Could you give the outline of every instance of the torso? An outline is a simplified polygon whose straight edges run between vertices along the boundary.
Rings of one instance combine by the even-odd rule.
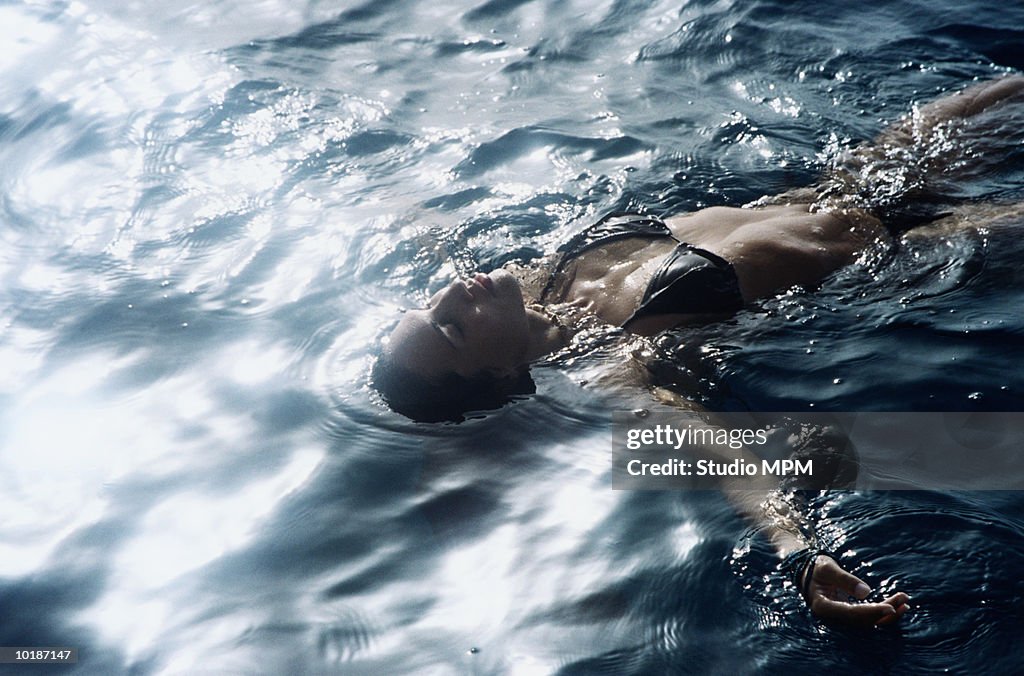
[[[878,220],[862,212],[838,215],[809,212],[807,204],[752,209],[717,207],[665,220],[674,237],[630,237],[597,245],[562,263],[560,277],[553,286],[550,301],[568,303],[581,307],[611,324],[621,325],[629,319],[640,304],[650,281],[680,241],[702,248],[725,259],[734,267],[744,301],[748,302],[797,284],[815,284],[832,271],[846,264],[871,241],[887,235]],[[628,324],[629,332],[650,335],[701,317],[666,314],[641,318]]]
[[[595,247],[585,252],[565,265],[560,283],[556,288],[557,297],[581,307],[611,324],[622,326],[639,305],[650,280],[660,266],[663,260],[678,244],[670,238],[651,239],[647,238],[630,238]]]

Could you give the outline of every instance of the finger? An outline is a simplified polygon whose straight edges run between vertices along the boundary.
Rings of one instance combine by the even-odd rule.
[[[860,624],[874,624],[890,616],[896,616],[896,608],[886,603],[854,604],[834,601],[819,595],[811,604],[811,610],[817,616],[823,619],[835,619]]]
[[[853,596],[859,600],[863,600],[869,595],[871,591],[870,587],[859,578],[841,568],[831,557],[823,556],[824,559],[820,565],[827,570],[821,571],[827,573],[828,581],[842,589],[848,595]]]
[[[889,605],[895,609],[895,613],[884,615],[874,623],[880,626],[888,625],[895,622],[907,612],[911,607],[908,603],[909,597],[906,593],[898,592],[885,599],[882,603]]]
[[[906,593],[898,592],[886,598],[881,602],[888,604],[897,609],[902,605],[909,603],[910,598]]]
[[[894,614],[885,616],[875,623],[880,626],[890,624],[896,621],[906,613],[912,607],[908,604],[904,604],[897,607]]]

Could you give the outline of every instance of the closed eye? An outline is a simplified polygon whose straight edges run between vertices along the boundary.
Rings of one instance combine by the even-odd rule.
[[[443,329],[449,337],[456,348],[464,342],[464,336],[460,325],[454,321],[450,321],[441,325]]]
[[[454,335],[452,330],[450,329],[446,331],[445,327],[453,327],[453,324],[446,324],[444,328],[438,322],[433,319],[430,319],[430,324],[444,339],[453,349],[458,349],[457,342],[461,340],[461,331]],[[458,327],[454,327],[454,331],[458,331]]]

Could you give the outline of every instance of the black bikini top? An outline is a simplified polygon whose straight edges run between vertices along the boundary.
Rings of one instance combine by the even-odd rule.
[[[670,230],[664,222],[657,218],[627,213],[612,213],[575,235],[557,249],[560,256],[538,300],[543,303],[554,287],[555,283],[567,264],[588,250],[617,240],[635,237],[658,238],[666,237],[674,239]]]
[[[677,240],[664,222],[657,218],[633,214],[610,214],[573,237],[557,250],[561,255],[540,296],[540,301],[544,303],[567,264],[587,250],[621,239],[634,237],[653,238],[666,237],[678,242],[649,282],[639,306],[623,324],[623,329],[633,321],[646,317],[669,314],[721,314],[734,312],[742,308],[744,302],[733,266],[727,261],[714,253]]]

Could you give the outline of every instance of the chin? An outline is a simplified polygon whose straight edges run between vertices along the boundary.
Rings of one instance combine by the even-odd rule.
[[[514,288],[519,289],[519,283],[517,278],[509,272],[503,268],[498,268],[487,275],[489,276],[496,286],[514,286]]]
[[[494,284],[495,296],[500,297],[516,298],[521,305],[522,302],[522,290],[518,279],[513,275],[502,268],[500,268],[488,274]]]

